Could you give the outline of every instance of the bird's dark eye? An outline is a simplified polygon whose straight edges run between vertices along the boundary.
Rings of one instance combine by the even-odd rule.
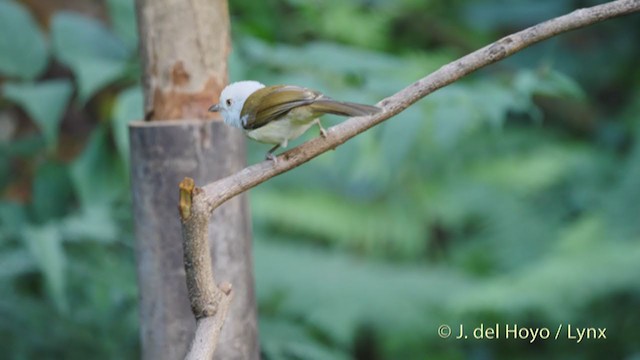
[[[231,99],[227,99],[226,101],[226,105],[229,106],[231,106],[232,102],[232,101]]]

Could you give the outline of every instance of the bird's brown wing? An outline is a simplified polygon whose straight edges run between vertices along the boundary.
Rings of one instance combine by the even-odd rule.
[[[317,100],[321,95],[320,93],[312,90],[296,86],[286,85],[275,85],[266,87],[256,91],[248,97],[243,106],[241,113],[241,117],[244,129],[256,129],[284,115],[288,112],[297,107],[310,104]]]

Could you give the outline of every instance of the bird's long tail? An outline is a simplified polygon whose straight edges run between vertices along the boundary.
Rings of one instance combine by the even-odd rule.
[[[319,99],[310,104],[311,108],[320,115],[325,113],[343,116],[363,116],[377,113],[382,110],[376,106],[347,102],[336,101],[331,99]]]

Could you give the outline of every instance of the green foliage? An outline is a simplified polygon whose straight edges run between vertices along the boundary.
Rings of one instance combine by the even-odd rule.
[[[142,107],[143,101],[143,95],[140,87],[132,87],[121,92],[118,96],[115,103],[113,112],[112,129],[114,140],[120,156],[126,163],[126,168],[128,171],[129,155],[129,147],[128,124],[135,119],[142,119],[144,116]]]
[[[52,219],[57,219],[63,217],[69,210],[73,190],[71,186],[70,178],[68,168],[66,165],[51,161],[41,164],[38,168],[33,180],[32,191],[31,215],[33,220],[38,223],[44,223]]]
[[[345,204],[345,198],[322,192],[318,194],[300,191],[290,192],[264,190],[253,194],[252,199],[253,216],[260,222],[286,233],[301,234],[338,245],[351,247],[363,252],[382,256],[396,254],[405,257],[417,257],[425,252],[424,241],[426,228],[421,224],[422,219],[421,214],[413,214],[400,206],[394,206],[382,201],[378,204],[367,202],[359,202],[355,199],[351,202]],[[272,210],[275,203],[279,204],[277,212]]]
[[[68,307],[65,290],[65,279],[64,272],[66,264],[65,257],[62,247],[61,240],[61,235],[57,227],[50,225],[39,227],[29,227],[24,230],[24,239],[31,254],[35,258],[36,262],[45,278],[47,289],[58,311],[64,312],[68,311]]]
[[[32,79],[39,75],[44,69],[48,61],[47,47],[42,34],[40,30],[30,14],[22,5],[12,1],[4,1],[0,3],[0,33],[5,34],[0,39],[0,54],[12,54],[9,56],[0,56],[0,74],[25,79]]]
[[[106,2],[109,13],[109,18],[114,32],[130,49],[135,50],[138,44],[138,35],[136,23],[135,2],[130,0],[109,0]]]
[[[640,306],[639,266],[640,160],[638,33],[630,30],[638,18],[629,17],[546,41],[468,79],[439,90],[392,119],[311,162],[255,188],[251,195],[261,347],[266,359],[558,358],[631,358],[639,353],[636,309]],[[0,347],[8,358],[139,358],[137,304],[128,182],[129,158],[127,124],[143,116],[136,52],[137,39],[133,0],[107,0],[104,23],[79,13],[55,11],[46,37],[26,7],[12,0],[0,1],[0,32],[11,35],[0,38],[0,75],[3,79],[0,108],[0,282]],[[470,2],[366,1],[232,0],[234,48],[230,60],[230,80],[257,79],[265,83],[292,83],[316,88],[337,99],[375,103],[444,64],[507,33],[573,9],[573,2],[475,0]],[[560,323],[607,327],[612,339],[579,347],[567,342],[458,342],[437,337],[439,324],[477,326],[480,322],[553,327]],[[250,142],[249,163],[261,161],[267,146]],[[318,135],[311,131],[291,147]],[[325,127],[340,121],[328,116]]]
[[[1,124],[4,133],[0,145],[0,190],[8,196],[0,201],[0,290],[4,295],[0,303],[0,346],[7,358],[138,358],[137,314],[135,305],[137,299],[131,242],[130,206],[128,198],[126,123],[141,116],[140,89],[127,79],[135,38],[125,38],[130,47],[99,22],[79,14],[58,12],[53,16],[50,33],[52,55],[33,17],[22,6],[11,1],[2,1],[0,5],[0,29],[4,35],[0,41],[0,75],[9,80],[1,84],[3,100],[0,104]],[[113,1],[114,18],[123,34],[135,34],[135,27],[126,18],[133,18],[131,3]],[[78,119],[69,121],[81,111],[88,111],[97,121],[88,139],[76,143]],[[76,81],[60,76],[38,79],[53,56],[56,65],[68,65]],[[110,98],[98,96],[105,86],[121,81],[131,88],[115,99],[116,108],[110,110]],[[96,96],[96,105],[109,111],[90,109],[86,100]],[[39,130],[25,135],[29,120]],[[80,100],[87,109],[79,109],[76,100]]]
[[[127,178],[124,176],[125,171],[120,160],[112,150],[112,145],[110,144],[106,127],[96,128],[83,152],[70,166],[70,176],[76,190],[78,200],[83,207],[87,208],[95,204],[101,205],[110,203],[122,197],[127,192],[127,184],[123,181]]]
[[[36,84],[30,83],[8,83],[3,85],[2,89],[5,97],[10,100],[20,105],[29,115],[32,120],[37,123],[42,132],[46,142],[50,148],[55,148],[57,144],[58,140],[59,125],[66,109],[73,90],[71,84],[68,80],[50,80],[40,82]]]
[[[390,349],[401,344],[409,345],[413,339],[420,339],[422,344],[437,342],[436,329],[440,323],[456,322],[471,326],[478,326],[473,320],[525,324],[530,314],[541,314],[538,320],[544,324],[553,323],[603,322],[582,315],[582,311],[594,297],[612,297],[620,292],[640,290],[635,275],[639,269],[640,248],[637,244],[605,243],[595,236],[589,235],[599,243],[577,250],[559,246],[541,261],[513,272],[482,280],[442,267],[412,265],[400,267],[364,262],[357,259],[316,249],[257,243],[256,249],[256,272],[261,314],[267,318],[266,343],[278,341],[279,351],[293,343],[313,341],[329,348],[342,349],[346,356],[358,330],[364,323],[374,327],[385,340]],[[444,356],[446,351],[432,346],[430,356]],[[385,355],[390,358],[398,358],[404,351],[398,349]],[[271,327],[275,313],[280,315],[281,322]],[[500,314],[498,320],[484,314]],[[300,340],[300,333],[307,331],[306,339]],[[297,336],[288,336],[296,328]],[[611,273],[622,274],[612,279]],[[567,235],[561,242],[571,241]],[[584,268],[586,259],[590,268]]]
[[[627,134],[612,139],[607,148],[598,139],[601,130],[592,128],[587,136],[578,129],[556,122],[554,113],[571,118],[571,110],[594,105],[593,88],[583,89],[582,82],[541,60],[536,66],[471,79],[442,89],[395,118],[301,168],[273,180],[252,192],[251,198],[257,244],[256,271],[261,319],[267,322],[260,336],[266,353],[274,358],[351,358],[362,345],[382,358],[462,358],[481,348],[488,356],[502,358],[520,357],[529,350],[524,344],[466,344],[443,342],[435,332],[441,322],[476,326],[481,322],[516,323],[522,325],[552,326],[563,323],[615,326],[610,319],[628,312],[638,303],[638,286],[633,276],[638,270],[640,232],[634,219],[638,202],[635,151],[618,151]],[[269,83],[295,83],[322,89],[332,97],[372,103],[452,58],[449,48],[426,54],[389,55],[323,42],[312,42],[301,46],[275,45],[246,37],[237,39],[232,79],[257,78]],[[545,345],[544,356],[560,359],[575,355],[575,347]],[[634,299],[622,307],[599,313],[587,311],[596,303],[616,307],[620,296]],[[332,355],[298,354],[295,345],[310,346],[316,351],[335,351]],[[251,144],[250,162],[260,161],[265,146]],[[550,110],[542,98],[570,105],[567,110]],[[627,115],[628,121],[637,129],[637,115]],[[613,114],[602,123],[619,121]],[[598,345],[598,352],[606,353],[607,345]]]
[[[541,2],[534,0],[485,0],[472,3],[465,7],[462,13],[467,23],[473,27],[485,30],[489,30],[504,26],[513,27],[521,27],[546,20],[572,11],[572,3],[568,0],[558,0],[550,2]]]
[[[122,41],[114,35],[100,23],[81,15],[68,12],[60,12],[53,18],[51,33],[54,53],[58,60],[71,68],[74,72],[78,86],[80,101],[86,101],[97,91],[117,79],[123,76],[130,53]]]

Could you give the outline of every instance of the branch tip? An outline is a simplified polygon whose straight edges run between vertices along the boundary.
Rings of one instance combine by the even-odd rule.
[[[230,282],[224,281],[219,285],[219,289],[226,295],[228,295],[230,294],[232,290],[232,286]]]

